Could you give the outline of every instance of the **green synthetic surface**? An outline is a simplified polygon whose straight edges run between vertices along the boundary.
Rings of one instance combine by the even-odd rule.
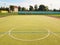
[[[2,18],[0,18],[0,45],[60,45],[60,19],[54,18],[53,17],[45,16],[44,15],[11,15],[6,17],[2,17]],[[18,40],[11,37],[11,35],[14,36],[14,37],[22,40]],[[42,38],[48,35],[49,36],[43,39],[41,39]],[[38,39],[37,41],[36,39]],[[8,34],[11,34],[11,35]],[[49,31],[49,32],[48,31]],[[50,33],[50,34],[49,33]],[[49,35],[48,34],[49,34]],[[40,39],[41,39],[41,40]],[[29,41],[30,40],[30,41]]]

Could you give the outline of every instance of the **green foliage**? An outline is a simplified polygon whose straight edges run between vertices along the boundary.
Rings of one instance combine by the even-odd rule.
[[[22,9],[19,5],[18,10],[19,11],[23,10]]]
[[[34,7],[35,12],[36,11],[38,11],[38,8],[36,4]]]
[[[24,7],[22,7],[22,11],[26,11],[26,8]]]
[[[13,11],[14,11],[14,6],[12,5],[10,5],[10,10]]]
[[[34,10],[33,6],[30,5],[29,10],[29,11],[33,11]]]
[[[38,9],[40,11],[47,11],[48,9],[48,7],[44,5],[40,5]]]

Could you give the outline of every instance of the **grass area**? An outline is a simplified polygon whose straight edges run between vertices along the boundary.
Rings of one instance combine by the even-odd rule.
[[[3,17],[13,15],[17,15],[17,13],[0,13],[0,17]]]
[[[60,33],[60,20],[56,19],[57,18],[52,18],[47,16],[41,15],[11,15],[13,16],[9,16],[1,18],[0,19],[0,45],[60,45],[60,35],[59,37]]]

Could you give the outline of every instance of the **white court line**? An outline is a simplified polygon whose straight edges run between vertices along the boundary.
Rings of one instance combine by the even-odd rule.
[[[50,33],[59,38],[60,38],[60,36],[55,33],[51,31],[50,32]],[[48,30],[50,30],[49,28]]]
[[[57,26],[58,26],[60,25],[55,22],[56,21],[53,22],[50,20],[46,22],[54,24]],[[60,36],[57,34],[53,32],[49,29],[46,27],[46,29],[50,30],[51,33],[55,36],[59,37],[60,39]],[[42,21],[44,19],[39,19]],[[48,26],[47,24],[46,26]]]
[[[51,32],[53,35],[59,38],[60,38],[60,36],[53,32]]]
[[[9,31],[15,29],[13,28],[11,29],[10,30],[0,35],[0,39],[1,38],[7,34],[9,33]]]
[[[46,39],[50,34],[50,31],[46,29],[48,32],[48,34],[44,37],[37,39],[30,40],[24,39],[17,38],[15,37],[11,34],[12,30],[10,30],[8,35],[13,39],[23,41],[34,41]]]
[[[60,38],[60,36],[55,33],[51,31],[50,30],[50,34],[52,34],[57,37]],[[49,30],[51,29],[45,28]]]
[[[0,39],[1,38],[6,35],[9,31],[6,32],[0,35]],[[8,22],[8,20],[3,20],[5,21],[1,21],[0,23]],[[10,30],[11,30],[11,29],[10,28]]]
[[[7,34],[7,32],[5,32],[5,33],[0,35],[0,39],[1,38]]]
[[[48,23],[52,23],[56,25],[56,26],[60,25],[56,23],[57,22],[47,21]],[[52,34],[60,38],[60,36],[57,34],[51,31]],[[48,25],[47,24],[47,26],[48,26]]]

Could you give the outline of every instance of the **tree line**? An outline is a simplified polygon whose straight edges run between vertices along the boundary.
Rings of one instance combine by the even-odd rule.
[[[34,7],[31,5],[30,4],[29,9],[27,9],[24,7],[20,7],[19,5],[18,10],[19,11],[48,11],[49,10],[48,7],[49,6],[41,5],[38,7],[36,4]]]
[[[24,7],[18,6],[18,11],[60,11],[60,8],[59,10],[55,9],[52,10],[47,7],[49,6],[42,5],[38,5],[40,6],[34,5],[35,6],[30,5],[28,9]],[[14,11],[14,7],[16,7],[14,5],[10,5],[9,8],[5,8],[5,9],[1,7],[0,10],[4,9],[5,10],[9,10]]]
[[[24,8],[26,7],[20,7],[19,5],[18,10],[19,11],[60,11],[60,8],[59,10],[55,9],[52,10],[47,7],[49,6],[42,5],[38,5],[40,6],[34,5],[35,6],[30,5],[29,8],[29,9]]]

